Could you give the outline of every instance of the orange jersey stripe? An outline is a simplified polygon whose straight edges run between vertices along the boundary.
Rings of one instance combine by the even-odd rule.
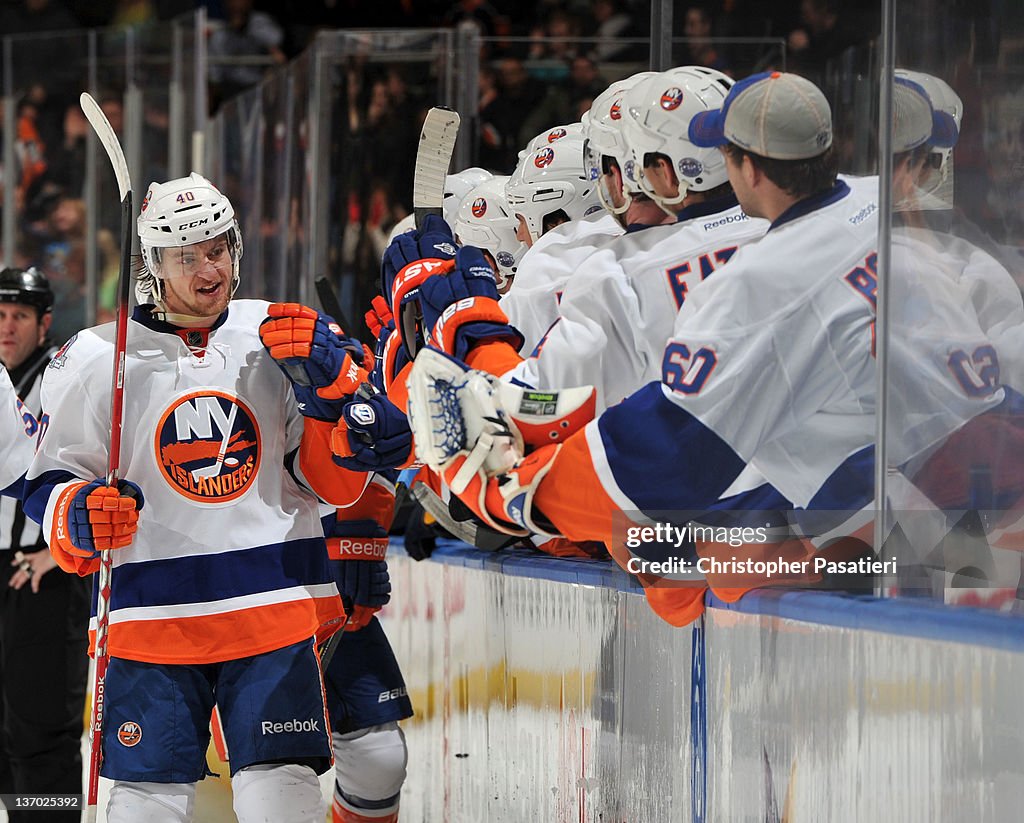
[[[548,473],[541,482],[535,497],[535,507],[554,524],[558,531],[574,542],[593,540],[604,542],[617,563],[625,569],[632,556],[622,541],[624,533],[625,516],[607,493],[596,471],[583,430],[567,439]],[[682,626],[692,622],[703,613],[705,585],[701,583],[680,583],[643,574],[640,578],[651,609],[672,626]]]
[[[322,626],[339,627],[344,619],[339,596],[274,604],[213,615],[118,622],[111,625],[109,631],[109,647],[111,656],[143,662],[166,664],[192,664],[220,662],[252,656],[284,647],[316,635]],[[95,632],[90,630],[90,652],[95,642]]]

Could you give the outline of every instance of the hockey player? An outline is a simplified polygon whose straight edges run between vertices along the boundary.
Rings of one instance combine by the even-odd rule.
[[[523,458],[493,406],[495,394],[489,381],[432,351],[425,352],[411,370],[410,409],[419,457],[442,474],[456,495],[490,526],[516,533],[562,534],[574,540],[605,540],[622,563],[628,559],[621,529],[630,522],[627,513],[696,512],[728,507],[730,489],[750,466],[795,507],[860,509],[872,496],[875,378],[873,349],[876,254],[876,205],[837,179],[828,101],[812,83],[795,75],[774,72],[752,76],[732,87],[720,110],[699,114],[690,125],[690,140],[699,147],[721,147],[730,180],[746,213],[771,221],[767,235],[734,253],[725,276],[712,278],[684,302],[663,355],[661,380],[645,386],[563,443],[542,447]],[[702,602],[659,578],[643,577],[650,606],[672,625],[683,625],[701,613]],[[444,437],[465,423],[465,447]]]
[[[518,266],[516,286],[506,295],[504,306],[512,323],[524,336],[523,353],[531,352],[557,316],[558,301],[562,287],[577,266],[599,245],[623,232],[612,217],[601,209],[595,180],[588,179],[584,166],[584,142],[581,135],[569,134],[522,156],[506,187],[506,198],[518,224],[516,237],[528,246]],[[545,133],[533,139],[532,145],[544,137]]]
[[[505,184],[510,179],[506,176],[496,176],[476,186],[467,193],[459,207],[452,228],[456,241],[461,245],[471,245],[483,250],[494,271],[499,295],[505,295],[512,286],[520,260],[528,247],[516,234],[518,223],[511,213],[505,195]]]
[[[376,614],[390,600],[390,585],[385,557],[395,501],[394,473],[376,472],[358,502],[325,521],[328,548],[337,584],[349,615],[336,654],[330,659],[324,680],[330,714],[335,761],[335,779],[332,812],[334,823],[397,823],[400,791],[406,775],[407,752],[404,735],[397,722],[413,715],[401,669]]]
[[[145,302],[134,310],[128,329],[122,479],[115,490],[104,483],[113,331],[111,324],[82,331],[52,361],[43,380],[42,401],[48,426],[26,481],[25,511],[42,526],[61,568],[87,576],[97,569],[100,549],[113,550],[102,774],[112,780],[108,821],[186,821],[192,818],[196,781],[204,776],[211,708],[218,705],[231,758],[234,809],[239,820],[320,821],[323,803],[317,776],[331,765],[330,739],[316,647],[316,632],[342,623],[341,604],[328,563],[316,496],[337,507],[358,499],[368,479],[323,460],[341,397],[354,391],[364,376],[323,317],[299,317],[285,304],[266,321],[267,302],[231,299],[238,284],[242,241],[231,203],[208,181],[196,174],[149,187],[138,221],[143,266],[135,290]],[[264,346],[285,345],[284,354],[269,355]]]
[[[673,211],[678,222],[667,226],[638,226],[594,252],[567,281],[559,306],[559,316],[532,357],[522,360],[505,344],[477,344],[466,363],[525,386],[550,389],[592,385],[597,389],[597,410],[610,406],[661,375],[661,355],[679,309],[691,291],[731,258],[738,248],[763,234],[768,223],[750,219],[739,207],[729,185],[724,162],[718,150],[693,146],[686,133],[694,116],[721,105],[733,81],[710,68],[684,67],[647,77],[628,91],[619,105],[629,113],[623,116],[625,142],[648,168],[644,175],[657,179],[644,203],[651,210],[654,203]],[[434,335],[435,344],[456,355],[448,341],[457,341],[461,310],[445,293],[460,288],[451,278],[433,278],[420,285],[420,301],[432,304],[423,315],[444,316],[444,335]],[[486,288],[486,280],[478,278],[467,290]],[[465,312],[472,318],[483,300]]]
[[[0,673],[2,680],[2,744],[0,748],[0,794],[82,794],[81,740],[88,662],[89,585],[86,580],[57,569],[38,526],[26,518],[19,500],[0,498],[0,567],[6,571],[5,583],[0,589]],[[39,392],[42,374],[56,351],[47,334],[52,320],[53,293],[47,278],[34,269],[7,268],[0,271],[0,359],[30,414],[40,416]],[[78,821],[79,811],[47,811],[42,815],[52,820]],[[13,809],[7,813],[13,821],[28,813]],[[27,430],[35,434],[35,420],[24,417]]]

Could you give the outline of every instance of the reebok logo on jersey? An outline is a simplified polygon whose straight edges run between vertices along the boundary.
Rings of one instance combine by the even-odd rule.
[[[702,228],[706,231],[722,226],[746,221],[750,219],[743,211],[736,214],[729,215],[714,221],[703,224]]]
[[[270,735],[284,733],[298,733],[319,732],[320,728],[319,721],[314,719],[303,720],[293,719],[283,722],[261,721],[261,729],[263,735]]]
[[[858,225],[868,218],[870,216],[877,211],[877,206],[873,201],[864,206],[859,212],[848,219],[848,222],[854,225]]]
[[[212,388],[193,391],[171,401],[156,426],[154,445],[157,463],[164,478],[175,491],[192,501],[217,505],[238,499],[251,488],[258,470],[262,452],[259,428],[252,410],[236,396]]]

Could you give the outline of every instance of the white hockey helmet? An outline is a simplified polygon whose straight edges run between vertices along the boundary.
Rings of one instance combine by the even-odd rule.
[[[499,293],[505,293],[511,285],[521,258],[528,248],[526,244],[516,238],[517,221],[507,203],[504,191],[506,182],[511,178],[505,176],[495,176],[471,189],[462,202],[458,211],[453,230],[458,244],[478,247],[486,251],[496,265],[496,277]]]
[[[137,276],[136,291],[140,300],[152,300],[159,305],[163,297],[162,280],[169,277],[190,275],[187,269],[175,271],[163,265],[163,250],[189,246],[208,241],[224,235],[233,270],[231,291],[233,295],[239,281],[239,264],[243,249],[240,229],[229,199],[201,175],[193,172],[187,177],[151,184],[142,203],[137,225],[144,268]]]
[[[583,159],[584,140],[580,135],[569,135],[522,157],[505,188],[507,201],[513,213],[523,217],[533,242],[545,233],[545,220],[560,211],[570,220],[576,220],[601,209],[596,190],[596,181],[588,180]]]
[[[588,116],[585,137],[585,160],[587,173],[590,180],[599,181],[598,193],[604,207],[613,214],[622,214],[628,209],[630,195],[643,193],[639,185],[639,176],[632,153],[629,149],[622,127],[623,122],[621,101],[627,91],[656,72],[640,72],[629,77],[616,81],[594,99]],[[605,185],[602,175],[602,160],[605,156],[615,160],[622,172],[623,188],[627,200],[619,207],[615,207],[609,192],[605,191]]]
[[[627,92],[622,102],[625,115],[625,134],[637,165],[638,178],[642,191],[670,213],[682,202],[688,191],[706,191],[728,182],[725,160],[717,148],[699,148],[689,141],[688,133],[691,119],[700,112],[721,109],[734,81],[722,72],[699,66],[685,66],[658,73],[641,81]],[[668,158],[678,178],[679,192],[675,198],[660,197],[645,177],[643,167],[645,156],[660,153]]]
[[[542,132],[529,141],[525,150],[526,153],[532,153],[537,150],[570,136],[584,136],[584,127],[582,122],[576,122],[553,127]]]
[[[934,150],[932,154],[937,155],[933,168],[937,165],[937,173],[932,175],[924,191],[934,194],[949,188],[945,193],[952,204],[952,150],[959,137],[963,114],[963,102],[957,93],[942,79],[927,73],[905,69],[895,69],[895,77],[918,85],[925,93],[933,108],[933,140]]]
[[[459,172],[447,175],[445,179],[444,192],[442,202],[442,214],[449,226],[453,226],[461,202],[471,189],[489,179],[493,176],[491,172],[479,167],[470,167]]]

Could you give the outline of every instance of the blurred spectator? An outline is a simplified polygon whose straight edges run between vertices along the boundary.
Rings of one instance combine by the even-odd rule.
[[[283,63],[287,59],[280,47],[283,40],[283,31],[274,19],[266,13],[253,10],[253,0],[224,0],[225,18],[223,27],[214,29],[209,36],[208,52],[210,64],[209,73],[214,95],[218,102],[230,97],[260,82],[265,69],[264,65],[253,65],[250,61],[243,64],[231,64],[232,60],[266,57],[274,63]]]
[[[83,195],[86,164],[86,142],[90,127],[78,103],[73,103],[66,107],[64,118],[61,150],[53,153],[53,157],[49,164],[49,178],[71,196],[79,197]]]
[[[700,5],[691,5],[686,10],[684,24],[684,34],[688,41],[684,46],[684,51],[679,65],[692,65],[703,66],[731,74],[727,59],[709,39],[712,35],[712,18],[708,9]]]
[[[531,41],[528,52],[528,60],[546,60],[567,61],[575,56],[580,47],[579,39],[582,27],[579,18],[565,10],[557,9],[551,13],[543,24],[535,26],[530,33]],[[561,77],[565,72],[560,70]]]
[[[792,61],[790,69],[809,78],[818,85],[822,84],[826,64],[851,46],[864,42],[874,35],[874,29],[864,27],[864,22],[856,12],[852,12],[837,0],[801,0],[801,26],[790,32],[787,39],[788,53]]]
[[[488,151],[481,154],[480,161],[484,168],[497,173],[510,173],[514,168],[518,152],[525,144],[525,140],[520,141],[520,128],[526,115],[534,110],[546,94],[544,84],[528,74],[522,60],[509,57],[498,62],[498,93],[485,108],[481,105],[481,117],[482,131]],[[481,83],[485,82],[481,71]]]
[[[157,20],[156,8],[152,0],[118,0],[117,4],[109,25],[120,28],[126,28]]]
[[[587,56],[578,55],[571,60],[569,78],[565,83],[549,86],[545,98],[531,111],[526,113],[518,130],[517,144],[520,149],[535,135],[549,127],[578,120],[581,105],[585,105],[584,110],[589,109],[589,103],[606,88],[607,84],[601,77],[594,61]]]
[[[37,128],[38,108],[35,100],[24,98],[18,103],[15,151],[18,167],[16,200],[19,210],[27,201],[29,192],[48,170],[45,155],[45,146],[42,141]]]
[[[481,37],[494,37],[499,27],[499,16],[495,9],[485,0],[460,0],[452,5],[442,19],[442,25],[449,27],[456,27],[465,22],[472,23],[478,30]]]
[[[645,36],[640,31],[631,15],[624,7],[621,0],[592,0],[591,11],[596,27],[592,33],[593,37],[606,39],[608,41],[595,43],[588,55],[594,62],[625,61],[634,61],[643,60],[647,55],[648,48],[642,44],[621,43],[622,38],[633,38]]]

